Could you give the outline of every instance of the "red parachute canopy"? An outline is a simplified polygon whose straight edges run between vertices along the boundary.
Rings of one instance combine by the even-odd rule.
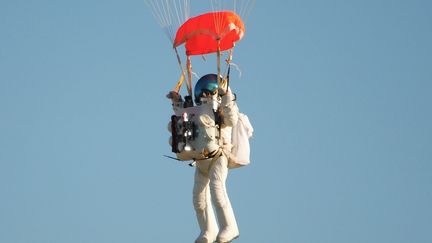
[[[191,18],[184,23],[177,31],[173,46],[174,48],[184,43],[185,43],[186,55],[199,55],[217,52],[218,48],[218,39],[220,51],[228,50],[234,47],[235,43],[243,37],[245,30],[243,22],[239,16],[233,12],[229,11],[222,11],[220,12],[211,12]]]

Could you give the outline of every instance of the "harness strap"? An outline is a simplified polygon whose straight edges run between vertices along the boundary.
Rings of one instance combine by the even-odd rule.
[[[219,148],[216,153],[212,159],[208,168],[208,171],[210,171],[216,161],[217,160],[221,157],[223,153],[223,149],[221,148]]]
[[[209,158],[201,160],[194,160],[198,163],[201,161],[206,160],[211,158],[211,160],[208,167],[207,172],[200,169],[200,167],[198,167],[199,171],[204,174],[208,174],[208,173],[211,169],[213,165],[224,153],[222,148],[219,148],[219,149],[212,153],[213,154],[209,156]]]

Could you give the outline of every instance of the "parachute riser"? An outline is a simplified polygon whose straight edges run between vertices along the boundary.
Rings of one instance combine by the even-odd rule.
[[[234,47],[230,49],[229,54],[227,59],[225,60],[227,64],[227,68],[225,72],[225,73],[224,77],[225,76],[227,81],[227,85],[225,86],[227,86],[226,91],[227,92],[229,88],[230,78],[230,73],[231,63],[233,56]]]
[[[182,75],[180,79],[174,89],[178,94],[186,76],[186,73],[183,67],[180,56],[176,47],[174,47],[174,48],[179,66],[181,70]],[[187,77],[188,79],[186,83],[187,89],[189,95],[192,96],[191,72],[191,68],[190,59],[188,56],[186,68],[187,68]]]
[[[180,56],[176,47],[174,48],[178,63],[179,66],[181,71],[182,75],[180,79],[174,89],[178,94],[179,92],[179,91],[183,83],[184,79],[184,77],[186,77],[185,71],[184,71]]]
[[[220,62],[221,57],[220,44],[220,39],[217,39],[217,54],[216,52],[217,56],[217,78],[218,84],[220,87],[221,81],[221,76],[220,78],[221,70],[221,60]]]
[[[193,97],[192,96],[192,66],[190,56],[187,56],[187,64],[186,62],[187,70],[187,79],[188,77],[187,83],[189,96]]]
[[[226,82],[226,88],[225,92],[228,92],[229,84],[230,64],[232,60],[233,56],[233,51],[234,47],[229,50],[229,54],[227,59],[225,60],[227,64],[227,67],[225,72],[224,75],[225,78],[221,80],[221,56],[220,45],[220,41],[218,38],[217,43],[217,53],[216,51],[217,57],[217,73],[218,83],[219,87],[224,87],[225,85],[224,83],[222,86],[222,82]]]

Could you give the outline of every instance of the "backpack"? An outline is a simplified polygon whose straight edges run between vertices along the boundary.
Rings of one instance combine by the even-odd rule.
[[[229,168],[235,168],[247,165],[250,163],[250,147],[249,140],[253,134],[253,128],[247,116],[243,113],[239,113],[237,124],[232,128],[231,141],[233,147],[232,148],[229,160]]]

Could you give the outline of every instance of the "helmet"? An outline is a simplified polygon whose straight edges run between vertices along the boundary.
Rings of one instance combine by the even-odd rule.
[[[218,84],[217,75],[215,74],[209,74],[202,76],[197,82],[194,89],[195,103],[199,104],[200,102],[200,98],[204,96],[202,95],[206,93],[214,94],[218,89]]]

